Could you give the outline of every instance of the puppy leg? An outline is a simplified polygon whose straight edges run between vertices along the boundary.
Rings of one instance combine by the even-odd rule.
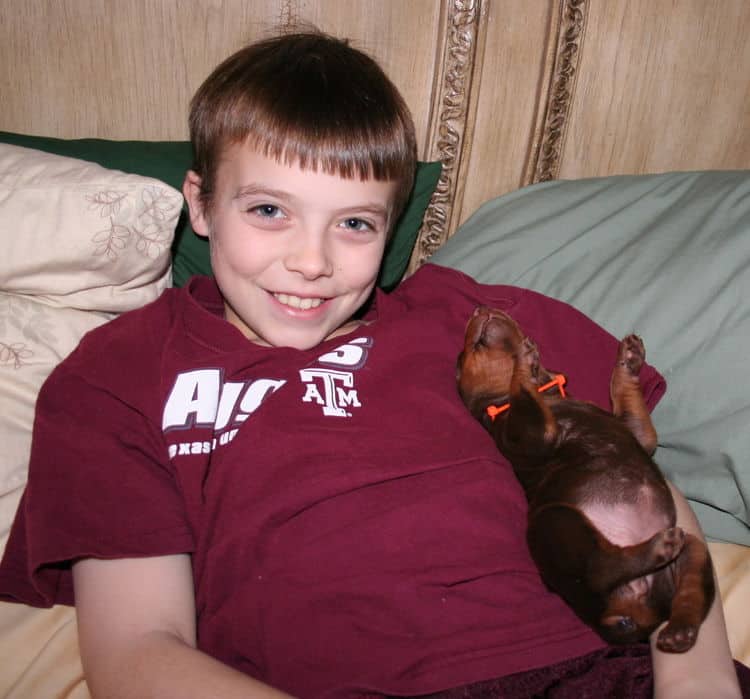
[[[634,545],[621,547],[612,545],[605,539],[606,545],[600,544],[599,550],[590,563],[590,580],[593,588],[603,591],[610,590],[662,568],[679,556],[685,544],[686,535],[680,527],[670,527],[659,532],[646,541]]]
[[[492,432],[497,444],[513,465],[515,473],[528,495],[535,486],[537,480],[543,472],[538,466],[548,458],[557,435],[557,422],[545,400],[538,394],[537,387],[540,375],[544,371],[540,368],[538,350],[532,340],[524,338],[514,350],[514,364],[510,387],[510,410],[493,423]]]
[[[509,443],[522,444],[533,450],[535,441],[549,445],[557,434],[557,424],[548,405],[537,391],[540,369],[538,349],[532,340],[526,336],[519,344],[516,350],[515,362],[510,385],[510,410],[505,423],[505,438]]]
[[[658,605],[652,608],[646,599],[648,591],[643,577],[667,565],[678,556],[684,543],[684,532],[678,528],[666,529],[645,542],[630,547],[619,547],[609,542],[577,508],[560,503],[530,510],[527,538],[531,554],[546,584],[560,595],[584,621],[595,628],[610,642],[632,642],[644,639],[666,615],[669,608]],[[665,589],[663,597],[670,599]]]
[[[672,527],[661,531],[646,541],[630,546],[617,546],[604,537],[581,511],[574,507],[564,504],[553,504],[531,510],[527,537],[532,555],[543,563],[544,568],[551,573],[552,583],[563,577],[571,578],[598,595],[607,594],[613,589],[665,566],[679,555],[684,545],[685,535],[680,527]]]
[[[672,599],[671,610],[668,625],[657,635],[657,647],[664,652],[684,652],[693,646],[697,637],[699,627],[708,613],[715,594],[711,561],[707,546],[695,536],[687,534],[686,544],[674,564],[676,581],[676,590]]]
[[[584,622],[595,627],[606,610],[607,600],[606,595],[592,589],[589,578],[589,562],[599,549],[601,536],[586,517],[576,508],[566,505],[550,505],[537,508],[530,506],[527,533],[527,541],[531,555],[546,585],[560,595]]]
[[[610,392],[614,414],[622,419],[648,454],[653,454],[657,444],[657,436],[640,387],[639,374],[645,360],[645,349],[642,341],[638,336],[630,334],[620,342],[617,362],[611,376]]]

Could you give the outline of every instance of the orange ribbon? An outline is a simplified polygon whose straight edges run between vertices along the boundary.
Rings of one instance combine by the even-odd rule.
[[[561,374],[556,374],[549,382],[541,386],[537,389],[540,393],[548,390],[556,386],[559,387],[560,396],[564,398],[566,397],[564,386],[566,382],[566,377]],[[494,420],[496,416],[508,410],[510,407],[510,403],[505,403],[501,405],[491,405],[487,407],[486,411],[492,420]]]

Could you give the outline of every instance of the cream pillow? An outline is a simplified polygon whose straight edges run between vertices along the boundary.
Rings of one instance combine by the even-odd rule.
[[[138,307],[151,300],[170,282],[169,252],[183,199],[176,190],[157,180],[106,169],[96,164],[0,143],[0,224],[3,256],[0,265],[0,290],[45,298],[52,304],[85,310],[120,312]]]
[[[137,308],[156,298],[171,282],[170,249],[182,205],[181,193],[157,180],[110,170],[95,164],[0,143],[0,364],[0,555],[4,549],[8,533],[26,478],[35,402],[39,388],[52,369],[76,346],[83,334],[121,312]]]

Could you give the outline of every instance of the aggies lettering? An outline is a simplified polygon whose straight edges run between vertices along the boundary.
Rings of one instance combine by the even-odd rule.
[[[229,443],[236,435],[239,428],[258,408],[267,397],[283,387],[288,382],[282,379],[264,378],[241,382],[222,382],[223,370],[218,368],[208,368],[179,373],[165,403],[162,420],[163,432],[181,431],[195,427],[212,427],[215,437],[209,441],[174,442],[169,445],[169,459],[184,455],[205,454]],[[299,376],[304,389],[301,401],[319,405],[326,416],[351,417],[350,409],[362,406],[354,383],[354,372],[364,366],[373,340],[368,337],[359,337],[318,358],[319,367],[300,369]]]

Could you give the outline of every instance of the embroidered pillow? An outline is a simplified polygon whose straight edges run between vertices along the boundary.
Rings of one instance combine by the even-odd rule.
[[[25,482],[36,394],[48,374],[76,345],[84,333],[109,319],[114,314],[133,309],[155,299],[170,282],[170,248],[182,206],[181,193],[157,180],[110,170],[95,164],[0,143],[0,237],[3,251],[0,273],[0,419],[0,555]]]

